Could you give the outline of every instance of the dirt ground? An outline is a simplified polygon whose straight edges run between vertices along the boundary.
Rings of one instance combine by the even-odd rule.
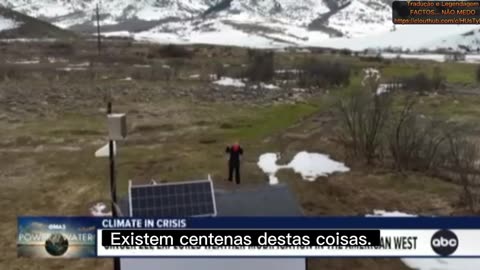
[[[212,175],[216,185],[231,188],[225,181],[224,147],[238,138],[247,152],[243,169],[246,185],[266,185],[265,176],[256,165],[259,155],[266,152],[281,152],[285,160],[302,150],[328,154],[334,159],[345,162],[353,169],[349,173],[333,175],[313,182],[304,181],[292,172],[279,172],[280,181],[286,181],[294,192],[306,215],[364,215],[376,209],[395,210],[419,214],[452,215],[463,212],[457,205],[460,186],[418,173],[399,175],[385,168],[367,168],[345,159],[344,152],[335,140],[337,122],[326,101],[332,97],[324,92],[318,92],[302,101],[273,102],[267,99],[263,102],[238,101],[229,96],[209,100],[204,98],[208,93],[194,94],[198,91],[209,91],[212,85],[205,81],[173,80],[169,83],[139,79],[121,80],[125,73],[112,80],[112,71],[94,73],[92,78],[77,79],[74,73],[64,74],[59,78],[34,71],[27,65],[25,75],[18,66],[5,72],[0,84],[0,200],[1,235],[4,242],[1,248],[0,269],[73,269],[111,269],[112,260],[35,260],[16,257],[16,216],[41,215],[88,215],[88,208],[95,202],[108,200],[109,192],[107,176],[107,160],[94,157],[94,151],[106,143],[106,97],[113,99],[114,111],[127,113],[129,128],[128,140],[120,143],[117,164],[118,168],[119,194],[126,194],[128,180],[143,182],[151,180],[180,181]],[[407,268],[397,259],[310,259],[308,269],[400,270]],[[201,73],[199,67],[188,67],[182,71],[186,74]],[[470,98],[455,97],[465,106],[471,104]],[[241,57],[231,52],[230,61],[241,63]],[[471,115],[472,111],[462,112],[451,109],[452,114]],[[12,60],[20,58],[13,53],[7,55]],[[121,62],[120,66],[127,70],[129,66]],[[193,90],[179,94],[187,88]],[[447,98],[438,102],[451,102]],[[108,75],[110,79],[101,79]]]

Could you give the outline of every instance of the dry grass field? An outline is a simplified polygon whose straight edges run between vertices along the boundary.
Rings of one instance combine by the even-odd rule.
[[[312,57],[347,61],[354,67],[350,86],[311,90],[301,96],[287,80],[275,81],[282,89],[278,90],[225,87],[212,84],[211,74],[238,77],[248,63],[245,49],[199,46],[173,51],[159,46],[120,41],[106,43],[101,56],[97,55],[94,43],[79,41],[75,43],[0,43],[0,176],[1,238],[5,240],[1,248],[0,269],[17,270],[54,269],[111,269],[111,260],[33,260],[16,258],[16,216],[39,215],[88,215],[88,209],[95,202],[108,200],[109,193],[107,160],[94,157],[94,152],[106,142],[106,101],[113,100],[113,111],[127,113],[129,129],[128,140],[119,143],[118,164],[119,195],[125,194],[128,180],[142,182],[151,180],[178,181],[205,177],[210,173],[217,186],[232,188],[226,181],[225,146],[238,138],[246,151],[243,173],[244,185],[265,185],[267,180],[256,164],[261,153],[280,152],[287,161],[298,151],[320,152],[347,163],[351,172],[307,182],[292,172],[281,172],[278,177],[289,184],[307,215],[364,215],[376,209],[395,210],[419,214],[451,215],[470,214],[459,202],[461,185],[419,172],[397,173],[388,166],[367,166],[355,160],[347,159],[343,148],[338,141],[338,123],[332,103],[338,92],[350,87],[357,87],[362,68],[373,66],[381,69],[386,76],[395,76],[422,68],[430,73],[436,65],[443,69],[451,89],[475,89],[475,65],[413,61],[365,61],[342,55],[307,54],[291,52],[277,53],[275,57],[275,70],[295,69],[299,61]],[[425,114],[445,116],[455,121],[474,122],[479,120],[478,107],[479,96],[447,92],[419,97]],[[309,259],[309,269],[401,270],[407,268],[397,259]]]

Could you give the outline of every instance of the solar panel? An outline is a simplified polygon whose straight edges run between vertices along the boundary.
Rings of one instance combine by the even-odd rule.
[[[216,208],[212,181],[209,179],[196,181],[147,185],[130,186],[130,215],[141,217],[155,217],[159,218],[166,217],[189,217],[212,216],[216,215]]]

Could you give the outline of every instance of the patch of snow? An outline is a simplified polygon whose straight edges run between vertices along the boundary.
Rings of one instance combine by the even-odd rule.
[[[26,64],[24,65],[33,64],[39,64],[40,62],[41,61],[36,59],[34,60],[23,60],[12,62],[8,62],[6,63],[19,64]]]
[[[126,78],[121,79],[121,81],[130,81],[134,80],[130,77],[126,77]]]
[[[438,44],[438,40],[449,36],[450,35],[458,35],[478,28],[478,26],[470,25],[396,25],[396,31],[389,31],[385,30],[372,35],[362,37],[350,38],[343,37],[341,38],[337,38],[319,39],[312,35],[307,43],[317,46],[322,46],[336,48],[340,49],[344,48],[354,50],[362,50],[370,48],[376,48],[399,47],[403,49],[418,50],[424,48],[431,48],[430,44]]]
[[[200,78],[200,75],[198,74],[193,74],[188,77],[194,79]]]
[[[118,31],[114,32],[111,32],[101,33],[101,36],[110,37],[133,37],[133,34],[127,31]]]
[[[6,18],[2,16],[0,16],[0,31],[3,31],[15,28],[17,28],[19,25],[16,21]]]
[[[268,175],[270,185],[275,185],[279,183],[279,179],[275,176],[279,169],[288,168],[287,166],[283,165],[283,166],[276,163],[279,158],[280,160],[280,154],[272,153],[268,153],[261,155],[257,164],[262,171],[266,174]]]
[[[373,214],[367,214],[366,217],[417,217],[417,215],[409,214],[403,212],[395,211],[377,210],[373,210]]]
[[[291,169],[295,172],[301,174],[302,178],[307,181],[314,181],[321,176],[327,176],[330,174],[337,172],[347,172],[351,170],[342,163],[330,159],[328,155],[303,151],[298,153],[288,165],[278,165],[277,162],[280,157],[280,154],[270,153],[266,153],[261,155],[257,164],[262,171],[269,176],[269,181],[272,186],[279,183],[278,179],[275,174],[281,169]]]
[[[222,79],[213,82],[214,84],[224,86],[242,87],[245,87],[245,83],[242,80],[233,78],[225,77],[220,78]]]
[[[97,203],[90,208],[90,212],[92,216],[103,217],[108,216],[112,216],[112,212],[110,211],[106,212],[107,206],[103,203]]]
[[[468,63],[480,63],[480,55],[476,54],[477,55],[466,55],[466,57],[465,62]]]
[[[403,54],[399,56],[404,59],[412,59],[429,60],[439,62],[445,62],[445,55],[441,54]]]
[[[292,88],[292,91],[297,92],[303,92],[301,93],[308,91],[306,89],[302,88]]]
[[[288,165],[288,167],[293,169],[296,173],[300,173],[303,179],[309,181],[315,181],[318,177],[323,176],[327,176],[335,172],[347,172],[351,170],[342,163],[330,159],[328,155],[321,154],[315,153],[309,153],[304,151],[297,154],[294,158]]]
[[[58,71],[68,71],[66,72],[75,71],[82,71],[87,70],[87,68],[79,67],[66,67],[62,68],[57,68]]]
[[[404,53],[381,53],[381,57],[387,59],[410,59],[427,60],[439,62],[444,62],[445,60],[445,55],[443,54],[427,53],[408,53],[410,54]],[[476,59],[475,55],[473,58]],[[466,58],[469,59],[469,57]]]
[[[139,68],[149,68],[152,66],[150,65],[144,65],[137,64],[133,65],[134,67]]]
[[[162,64],[162,68],[166,69],[170,69],[172,68],[168,65],[164,64],[163,66]]]
[[[59,68],[56,70],[69,71],[78,71],[87,70],[87,66],[88,68],[90,66],[90,62],[84,62],[82,63],[74,64],[70,64],[63,68]]]
[[[379,84],[376,94],[379,95],[389,92],[392,90],[399,89],[405,86],[403,85],[405,84],[397,83],[387,83],[385,84]]]
[[[33,42],[49,42],[51,43],[59,41],[57,39],[49,38],[29,38],[31,39],[25,38],[16,38],[14,39],[0,39],[3,42],[11,43],[20,42],[26,43]]]
[[[73,64],[69,64],[68,67],[86,67],[90,66],[90,62],[82,62],[84,63]]]
[[[47,59],[49,63],[68,63],[68,60],[67,59],[59,58],[52,57],[48,57]]]
[[[381,51],[380,55],[382,58],[387,59],[400,59],[402,55],[401,53],[396,53],[384,52],[382,53]]]
[[[262,82],[262,88],[270,89],[272,90],[276,89],[280,89],[281,88],[277,86],[272,84],[263,84]]]
[[[445,60],[445,55],[441,54],[400,54],[400,58],[403,59],[410,59],[427,60],[439,62],[444,62]]]
[[[256,89],[260,87],[261,89],[265,89],[274,90],[279,89],[281,88],[275,85],[271,84],[260,83],[260,85],[255,85],[251,87],[254,89]]]
[[[296,74],[301,72],[300,70],[296,69],[282,69],[280,70],[275,70],[275,73],[280,74],[291,73]]]
[[[389,92],[388,84],[379,84],[379,85],[376,91],[376,95],[381,95],[385,93]]]
[[[72,17],[66,18],[60,21],[54,21],[54,24],[59,27],[64,29],[69,28],[72,26],[81,24],[85,22],[85,17],[83,16],[79,16],[81,17]],[[95,13],[90,13],[93,14]]]

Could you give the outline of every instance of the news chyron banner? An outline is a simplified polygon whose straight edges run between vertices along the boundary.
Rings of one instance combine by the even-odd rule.
[[[17,248],[19,257],[44,258],[142,257],[380,257],[480,257],[480,218],[428,217],[349,217],[301,218],[259,217],[244,218],[230,217],[174,219],[110,218],[88,217],[18,217],[18,237]]]
[[[392,5],[392,10],[393,14],[392,19],[394,24],[480,24],[480,1],[394,1]]]

